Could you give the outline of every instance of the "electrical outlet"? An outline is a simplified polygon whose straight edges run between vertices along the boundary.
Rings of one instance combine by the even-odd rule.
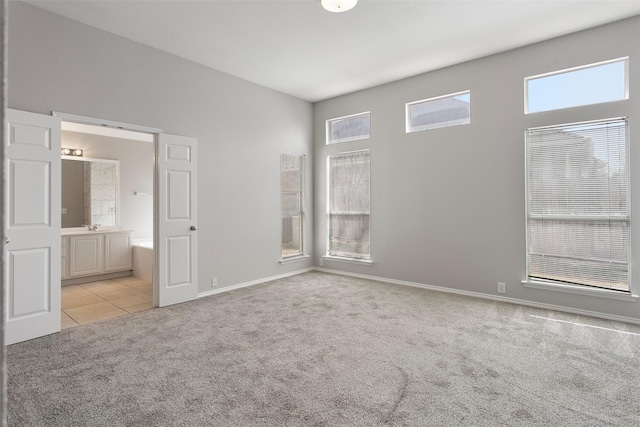
[[[211,288],[215,288],[217,285],[217,278],[211,278]]]
[[[502,282],[498,282],[498,293],[506,293],[506,284]]]
[[[323,265],[323,258],[319,258],[319,266],[322,267]]]

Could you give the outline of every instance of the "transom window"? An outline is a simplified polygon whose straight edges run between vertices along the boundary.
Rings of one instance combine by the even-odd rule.
[[[327,144],[330,144],[346,142],[370,138],[370,111],[358,114],[331,119],[327,121]]]
[[[407,133],[445,127],[469,124],[471,119],[470,106],[470,91],[461,92],[413,102],[406,104],[406,131]]]
[[[531,129],[526,132],[527,206],[527,274],[530,279],[575,284],[630,292],[629,258],[630,228],[629,171],[627,119],[616,119]]]
[[[358,151],[328,156],[329,182],[328,198],[329,216],[328,256],[366,260],[370,260],[370,150]]]
[[[628,57],[589,65],[525,78],[525,113],[533,113],[593,104],[623,100],[628,98]]]

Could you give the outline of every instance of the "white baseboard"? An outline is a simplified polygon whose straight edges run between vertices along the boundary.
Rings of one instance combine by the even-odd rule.
[[[252,281],[224,287],[213,289],[209,291],[198,293],[198,298],[200,298],[222,293],[234,290],[252,286],[259,284],[264,283],[275,280],[297,275],[311,271],[315,270],[312,266],[304,269],[298,270],[283,274],[260,279]]]
[[[393,279],[329,269],[320,267],[314,267],[313,270],[327,273],[354,277],[383,282],[449,293],[516,304],[538,308],[581,315],[634,324],[640,324],[640,319],[630,317],[614,315],[610,314],[555,305],[535,302],[496,295],[492,295],[470,291],[449,288]]]

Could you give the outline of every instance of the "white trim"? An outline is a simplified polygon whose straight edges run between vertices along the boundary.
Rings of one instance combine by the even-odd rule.
[[[146,133],[137,131],[127,130],[120,128],[121,127],[116,128],[108,126],[99,126],[73,122],[63,121],[61,124],[61,130],[102,136],[146,142],[153,142],[154,135],[150,133]]]
[[[638,295],[634,295],[629,293],[601,288],[589,287],[582,285],[575,285],[549,281],[538,281],[529,279],[520,281],[524,287],[538,289],[575,294],[620,300],[634,302],[638,300]]]
[[[372,265],[374,261],[365,259],[349,258],[326,255],[321,258],[324,260],[331,261],[335,261],[347,263],[357,264],[368,265]]]
[[[55,111],[52,111],[52,116],[58,117],[63,121],[99,126],[103,126],[112,128],[121,129],[138,132],[154,134],[163,133],[162,129],[143,126],[121,122],[119,122],[90,117]]]
[[[298,270],[291,272],[247,282],[242,283],[214,289],[207,291],[199,293],[197,297],[201,298],[222,293],[256,285],[280,279],[301,274],[314,270],[313,266],[305,269]]]
[[[413,282],[392,279],[328,269],[315,266],[314,270],[332,274],[356,277],[371,280],[413,287],[442,292],[474,297],[483,299],[492,300],[526,306],[543,309],[569,313],[635,324],[640,324],[640,319],[625,316],[621,316],[587,310],[578,309],[550,304],[540,303],[524,300],[463,290],[444,287],[429,285]]]
[[[285,265],[283,264],[287,264],[305,260],[310,258],[310,254],[303,254],[299,255],[287,258],[283,258],[279,260],[279,263]]]

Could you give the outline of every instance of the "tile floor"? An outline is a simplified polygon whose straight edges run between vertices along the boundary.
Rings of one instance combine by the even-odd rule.
[[[153,308],[152,293],[152,283],[133,276],[68,286],[63,286],[61,291],[62,295],[62,329],[81,325]]]

